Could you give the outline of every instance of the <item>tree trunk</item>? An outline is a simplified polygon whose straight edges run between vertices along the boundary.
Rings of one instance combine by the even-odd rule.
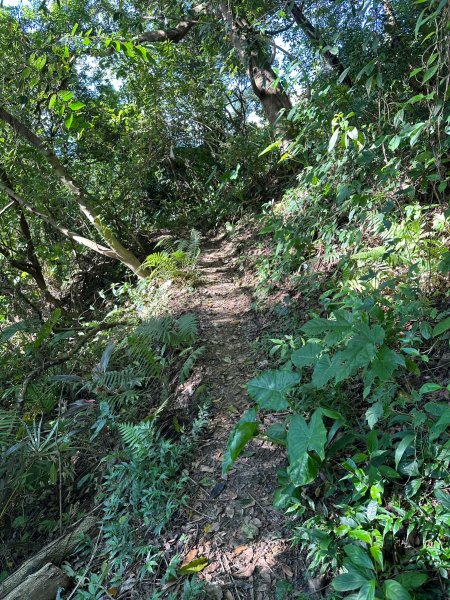
[[[112,250],[114,258],[120,261],[142,279],[149,274],[140,269],[141,263],[137,257],[130,251],[124,247],[107,225],[103,223],[102,219],[93,202],[84,188],[73,178],[62,164],[54,152],[47,148],[43,141],[23,123],[18,120],[3,108],[0,107],[0,118],[10,125],[14,130],[36,148],[52,167],[55,173],[61,182],[73,195],[81,211],[98,232]]]
[[[286,141],[290,141],[287,133],[280,125],[280,110],[288,111],[293,107],[289,97],[280,84],[274,85],[277,77],[272,67],[271,61],[264,50],[263,45],[264,41],[257,31],[253,31],[250,24],[237,19],[230,4],[221,2],[220,7],[220,12],[233,47],[243,67],[248,71],[253,91],[258,98],[262,105],[264,113],[269,123],[275,126],[276,130],[284,136]]]
[[[38,571],[27,578],[12,591],[3,598],[3,600],[35,600],[54,600],[59,589],[66,589],[70,583],[70,579],[64,574],[60,568],[48,562]]]
[[[75,551],[80,541],[80,538],[94,529],[98,520],[96,516],[91,515],[86,517],[73,531],[55,540],[46,546],[35,555],[23,563],[19,568],[0,584],[0,599],[4,599],[30,576],[38,572],[48,563],[52,563],[56,565],[60,565],[64,559]],[[28,598],[33,598],[25,594],[22,598]]]
[[[384,15],[384,27],[386,35],[389,38],[391,47],[395,48],[401,45],[401,41],[398,30],[398,24],[394,9],[392,5],[390,0],[382,0],[382,3]]]
[[[300,27],[315,48],[319,49],[321,44],[321,37],[320,32],[309,20],[304,13],[302,7],[295,3],[293,3],[291,9],[292,16],[296,24]],[[328,50],[327,50],[322,53],[325,60],[329,65],[341,75],[345,70],[344,65],[340,62],[339,58]],[[348,74],[343,77],[343,82],[350,87],[352,85],[352,81]]]

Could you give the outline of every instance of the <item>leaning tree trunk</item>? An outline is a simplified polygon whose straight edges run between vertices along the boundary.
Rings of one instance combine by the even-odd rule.
[[[292,107],[291,100],[281,84],[275,84],[277,77],[272,67],[271,62],[263,48],[264,41],[258,33],[252,29],[250,25],[237,19],[231,6],[226,3],[220,3],[220,12],[233,47],[242,65],[248,72],[252,87],[261,104],[268,122],[276,128],[277,132],[282,134],[286,142],[290,141],[288,133],[282,126],[280,118],[280,111],[289,111]]]
[[[23,563],[19,568],[0,584],[0,599],[4,599],[32,576],[36,574],[49,563],[59,566],[65,558],[74,552],[78,546],[82,537],[92,531],[96,526],[98,519],[95,515],[89,515],[83,519],[79,525],[71,532],[55,540],[43,548],[35,555]],[[33,598],[29,589],[26,595],[21,598]],[[39,585],[42,580],[39,576],[35,581]]]
[[[110,248],[111,256],[118,260],[140,277],[143,278],[149,274],[141,269],[141,262],[131,251],[124,247],[111,230],[104,222],[93,201],[82,185],[75,180],[61,162],[57,156],[29,127],[12,115],[4,108],[0,106],[0,119],[9,124],[17,133],[31,144],[47,161],[60,181],[73,195],[82,213],[97,231]]]
[[[58,590],[62,589],[66,590],[70,583],[69,577],[58,567],[48,562],[38,571],[27,578],[5,597],[1,597],[5,600],[38,600],[55,600]]]
[[[320,48],[321,44],[321,39],[320,30],[318,30],[306,16],[301,6],[294,2],[291,7],[291,13],[295,23],[299,26],[311,43],[316,48]],[[338,57],[328,50],[324,50],[323,56],[328,65],[341,75],[345,72],[345,68]],[[342,82],[351,87],[352,85],[352,81],[347,72],[343,78]]]

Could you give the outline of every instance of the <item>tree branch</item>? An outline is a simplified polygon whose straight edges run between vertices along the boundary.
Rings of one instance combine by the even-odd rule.
[[[74,196],[81,211],[102,237],[112,250],[110,256],[119,260],[140,277],[144,277],[149,273],[139,268],[141,264],[137,257],[130,251],[123,246],[108,226],[104,224],[101,216],[85,189],[74,179],[60,161],[56,155],[30,128],[8,112],[4,107],[0,106],[0,118],[7,123],[22,137],[35,147],[51,166],[61,182]]]
[[[136,40],[139,43],[154,43],[170,41],[174,43],[180,42],[194,26],[198,23],[198,19],[186,19],[179,22],[174,28],[170,28],[166,30],[156,30],[143,32]],[[206,13],[206,6],[204,3],[193,8],[192,12],[196,17]]]
[[[115,323],[104,323],[91,329],[75,344],[71,350],[53,359],[45,361],[38,367],[32,370],[27,376],[23,382],[17,398],[17,407],[20,413],[25,401],[25,396],[29,385],[36,377],[52,367],[60,365],[74,357],[77,352],[89,341],[93,338],[101,331],[105,331],[113,328],[117,326],[127,324],[122,322]]]

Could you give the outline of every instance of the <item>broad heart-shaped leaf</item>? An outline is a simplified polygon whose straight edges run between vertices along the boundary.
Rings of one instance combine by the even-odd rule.
[[[300,376],[294,372],[279,370],[267,370],[257,377],[249,381],[247,388],[249,394],[262,410],[273,411],[288,409],[289,405],[286,399],[287,394],[291,388],[300,382]]]
[[[225,475],[242,452],[247,443],[257,435],[259,431],[259,424],[255,421],[256,417],[256,409],[251,409],[245,413],[241,419],[231,432],[224,455],[222,466],[222,474]]]
[[[287,451],[289,460],[291,464],[299,460],[308,451],[315,451],[323,461],[325,457],[325,446],[327,439],[327,432],[322,420],[322,414],[321,409],[317,409],[311,417],[309,426],[301,415],[296,414],[292,416],[287,437]]]
[[[308,425],[303,417],[299,415],[292,416],[287,437],[287,450],[289,461],[288,475],[293,483],[298,486],[306,485],[312,482],[317,477],[320,467],[320,462],[314,457],[307,452],[315,451],[322,461],[325,457],[325,446],[327,438],[327,432],[322,420],[322,411],[319,409],[314,412]]]
[[[384,585],[385,596],[386,600],[412,600],[409,593],[398,581],[394,580],[385,580]]]
[[[322,356],[316,364],[311,381],[314,386],[319,389],[323,387],[336,375],[337,371],[336,366],[336,362],[333,361],[328,354],[323,354]]]
[[[371,581],[365,577],[358,571],[355,569],[351,569],[347,572],[337,576],[333,581],[332,584],[335,590],[339,592],[343,592],[348,591],[357,590]]]
[[[320,467],[320,463],[306,452],[300,457],[300,459],[291,464],[288,468],[288,474],[292,483],[296,486],[303,486],[307,485],[315,480],[319,472]]]
[[[317,360],[322,348],[319,344],[313,343],[307,343],[306,345],[294,351],[291,357],[291,360],[295,367],[300,369],[306,366],[310,366],[314,364]]]

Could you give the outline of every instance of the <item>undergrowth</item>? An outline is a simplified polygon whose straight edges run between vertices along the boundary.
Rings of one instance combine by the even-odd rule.
[[[301,125],[301,134],[281,158],[303,165],[296,186],[288,190],[279,202],[267,205],[261,230],[270,248],[256,262],[259,278],[257,293],[259,307],[282,293],[285,300],[274,309],[284,316],[284,337],[274,328],[264,342],[273,365],[246,385],[255,407],[245,413],[230,436],[222,470],[227,473],[250,439],[259,435],[285,449],[288,466],[278,472],[279,487],[274,498],[275,506],[287,514],[294,542],[301,546],[310,575],[321,577],[323,595],[329,598],[378,599],[447,598],[449,593],[450,559],[450,458],[449,355],[450,317],[448,287],[450,226],[448,204],[448,182],[442,165],[449,151],[447,78],[440,57],[443,30],[449,22],[443,3],[431,2],[424,9],[415,31],[418,40],[424,22],[432,23],[426,33],[429,44],[420,65],[412,74],[424,73],[421,94],[384,90],[381,63],[375,59],[354,77],[355,85],[344,99],[337,89],[319,84],[313,87],[311,101],[293,108],[288,118]],[[264,413],[281,411],[285,416],[268,429],[264,428]],[[290,582],[286,582],[286,591],[295,592]],[[444,126],[447,136],[437,132]]]

